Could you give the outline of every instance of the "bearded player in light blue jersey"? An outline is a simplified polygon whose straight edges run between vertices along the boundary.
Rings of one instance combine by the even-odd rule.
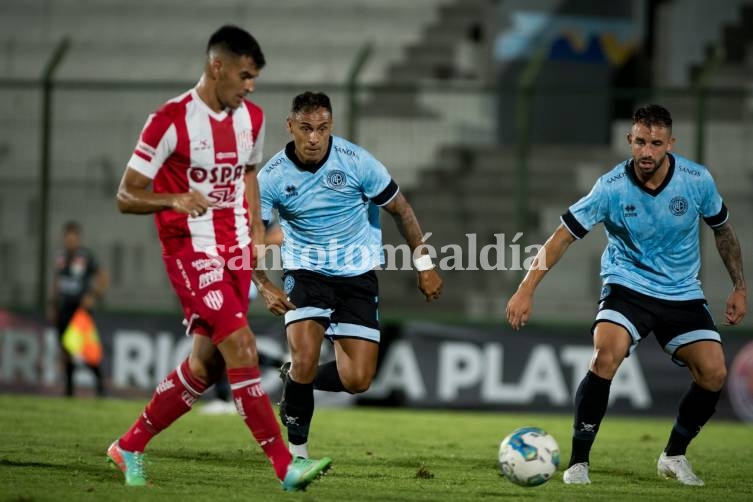
[[[286,330],[293,361],[281,370],[285,383],[279,415],[287,428],[290,452],[295,456],[308,458],[308,435],[314,408],[313,389],[336,392],[362,393],[368,389],[375,375],[380,337],[378,317],[378,284],[374,270],[383,263],[379,207],[390,213],[413,254],[418,277],[418,286],[428,302],[437,299],[441,293],[442,281],[428,254],[417,252],[422,243],[423,234],[412,208],[384,166],[363,148],[332,134],[333,121],[331,101],[325,94],[306,92],[294,98],[287,126],[293,140],[267,163],[258,176],[262,220],[269,221],[275,208],[284,237],[282,248],[285,298],[276,288],[264,288],[269,279],[257,270],[254,279],[271,312],[285,315]],[[336,360],[319,366],[321,344],[325,337],[334,343]]]
[[[590,369],[577,390],[571,460],[562,478],[566,484],[589,484],[589,454],[607,407],[611,381],[621,363],[644,337],[653,332],[661,346],[677,364],[688,367],[693,380],[690,388],[680,401],[678,414],[665,449],[658,460],[657,469],[660,477],[673,478],[686,485],[704,485],[685,457],[687,446],[714,413],[727,372],[720,339],[698,279],[700,264],[699,226],[701,219],[713,229],[718,250],[732,281],[733,289],[727,298],[724,325],[739,325],[746,312],[746,286],[739,242],[728,220],[728,212],[707,168],[671,152],[674,143],[671,114],[662,106],[650,105],[635,111],[631,132],[627,135],[633,157],[598,179],[590,193],[572,206],[562,217],[562,224],[547,241],[507,306],[507,318],[514,330],[524,326],[530,315],[534,291],[548,270],[557,263],[571,243],[583,237],[598,223],[604,223],[609,242],[601,260],[602,292],[593,331],[594,353]]]

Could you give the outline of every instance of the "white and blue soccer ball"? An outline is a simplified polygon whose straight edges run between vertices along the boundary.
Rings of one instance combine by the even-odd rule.
[[[535,427],[523,427],[512,432],[500,443],[499,452],[499,467],[502,474],[510,481],[520,486],[529,487],[541,485],[550,479],[557,470],[560,460],[560,453],[558,445],[554,437],[542,429]]]

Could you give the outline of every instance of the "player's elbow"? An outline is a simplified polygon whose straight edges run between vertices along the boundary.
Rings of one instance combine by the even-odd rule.
[[[122,214],[126,214],[134,212],[134,210],[132,202],[133,198],[128,192],[128,191],[121,187],[116,195],[116,202],[118,209]]]

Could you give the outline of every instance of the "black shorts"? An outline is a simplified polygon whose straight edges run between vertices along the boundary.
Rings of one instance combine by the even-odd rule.
[[[611,322],[621,326],[627,330],[633,341],[630,349],[631,353],[640,341],[653,332],[658,342],[665,352],[671,355],[674,362],[682,366],[684,364],[673,356],[679,348],[698,341],[709,340],[721,343],[721,339],[705,299],[678,301],[659,299],[639,293],[621,285],[607,284],[602,290],[598,313],[593,328],[600,322]]]
[[[358,276],[348,277],[329,276],[306,270],[293,270],[284,272],[283,279],[284,290],[290,300],[297,308],[286,313],[285,318],[286,326],[302,320],[315,320],[325,327],[325,335],[331,339],[347,337],[365,339],[379,344],[380,338],[378,315],[378,283],[375,271],[370,271]]]

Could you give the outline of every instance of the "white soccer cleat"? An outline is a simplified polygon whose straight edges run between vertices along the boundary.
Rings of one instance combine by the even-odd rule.
[[[691,465],[684,455],[668,456],[663,452],[660,456],[657,463],[657,471],[659,476],[668,479],[673,478],[684,485],[697,486],[704,486],[704,482],[694,473]]]
[[[577,463],[569,467],[563,474],[563,482],[566,484],[591,484],[588,474],[589,474],[589,464],[585,462]]]

